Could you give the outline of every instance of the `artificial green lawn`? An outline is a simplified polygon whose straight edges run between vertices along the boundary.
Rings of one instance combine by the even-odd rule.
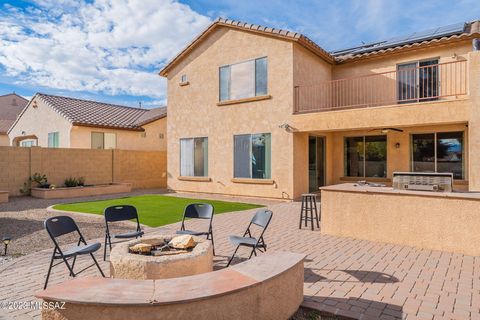
[[[104,209],[110,206],[121,205],[132,205],[136,207],[139,215],[140,223],[147,225],[151,227],[156,227],[177,222],[182,220],[184,209],[188,204],[195,203],[208,203],[213,205],[215,210],[214,213],[216,214],[228,212],[247,210],[262,207],[261,205],[243,203],[182,198],[172,196],[152,195],[137,196],[98,201],[84,202],[54,205],[54,209],[69,211],[97,214],[103,214]]]

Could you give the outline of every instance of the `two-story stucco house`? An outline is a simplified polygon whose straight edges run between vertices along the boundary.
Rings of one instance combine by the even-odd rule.
[[[27,147],[34,146],[58,148],[115,149],[157,151],[166,151],[166,108],[144,109],[58,96],[37,93],[26,106],[8,132],[11,145]]]
[[[348,181],[368,180],[390,184],[393,171],[453,172],[456,189],[480,191],[480,58],[480,51],[475,51],[480,33],[480,21],[445,27],[335,52],[328,52],[303,35],[293,32],[263,27],[219,18],[159,72],[168,79],[168,162],[168,187],[175,190],[293,199],[305,192],[318,190],[320,186]]]

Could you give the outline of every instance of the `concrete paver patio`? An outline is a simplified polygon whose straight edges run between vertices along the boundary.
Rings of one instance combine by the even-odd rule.
[[[308,254],[305,263],[304,306],[356,319],[480,319],[480,258],[445,252],[425,250],[334,236],[324,235],[318,230],[298,229],[298,220],[300,207],[299,203],[279,203],[268,205],[275,214],[265,237],[269,251],[290,251]],[[34,292],[41,290],[47,269],[51,251],[46,250],[19,258],[0,266],[0,302],[32,301]],[[218,255],[215,259],[215,265],[219,268],[225,265],[227,258],[234,250],[227,240],[228,235],[243,233],[254,211],[244,211],[217,215],[214,220],[214,229],[216,250]],[[0,310],[0,319],[26,319],[39,318],[40,310],[26,308],[18,310]],[[51,285],[68,279],[65,266],[59,266],[54,269],[50,284]],[[152,230],[148,234],[171,232],[178,229],[179,224],[174,224]],[[84,257],[78,260],[78,268],[91,262]],[[239,256],[246,257],[250,252],[239,250]],[[102,267],[108,274],[108,262],[102,262]],[[97,271],[93,268],[84,274],[95,275]],[[194,225],[202,222],[189,221]]]

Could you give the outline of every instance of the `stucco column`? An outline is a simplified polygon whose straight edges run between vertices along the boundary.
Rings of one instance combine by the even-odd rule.
[[[468,72],[470,104],[470,110],[468,132],[468,169],[469,191],[480,191],[480,51],[474,51],[469,53],[468,58]]]
[[[292,168],[293,182],[293,192],[291,198],[295,199],[300,197],[302,193],[308,192],[309,179],[308,162],[308,138],[309,136],[307,132],[294,132],[293,135],[293,164]]]

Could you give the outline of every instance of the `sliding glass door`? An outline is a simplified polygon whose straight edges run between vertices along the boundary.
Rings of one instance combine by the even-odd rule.
[[[398,98],[398,103],[410,103],[434,100],[438,99],[439,93],[439,81],[438,62],[437,58],[432,60],[428,60],[402,64],[397,66]]]

